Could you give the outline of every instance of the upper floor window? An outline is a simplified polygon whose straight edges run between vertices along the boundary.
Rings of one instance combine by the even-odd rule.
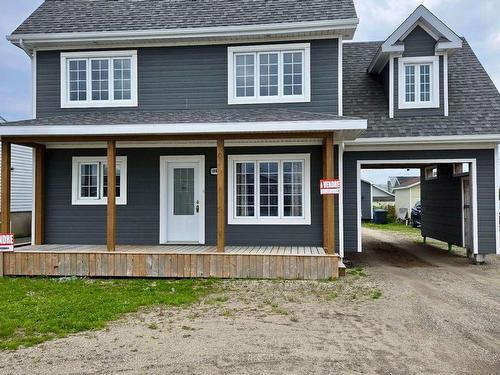
[[[422,108],[437,108],[440,106],[439,101],[439,56],[427,57],[403,58],[399,58],[399,109]]]
[[[86,107],[137,106],[137,51],[102,51],[97,52],[61,53],[61,108]]]
[[[277,45],[228,47],[228,104],[237,104],[274,103],[295,102],[310,102],[310,44],[279,44]]]

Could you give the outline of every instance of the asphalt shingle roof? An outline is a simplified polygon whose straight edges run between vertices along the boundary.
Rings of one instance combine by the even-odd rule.
[[[350,19],[357,17],[353,0],[96,0],[47,0],[16,29],[13,34],[49,33],[148,30],[248,25]]]
[[[388,100],[385,96],[383,85],[376,75],[367,74],[368,67],[382,42],[372,42],[348,43],[344,44],[344,115],[368,119],[368,130],[362,134],[360,138],[397,137],[438,136],[500,134],[500,95],[496,87],[467,42],[464,40],[463,48],[453,53],[449,58],[449,117],[427,115],[406,117],[389,118]]]
[[[355,119],[347,117],[339,117],[333,114],[325,113],[315,113],[295,110],[275,109],[264,110],[258,109],[229,109],[225,110],[188,110],[166,111],[114,111],[75,113],[55,116],[42,117],[37,119],[10,122],[3,124],[11,126],[50,125],[116,125],[139,124],[157,124],[206,123],[207,127],[211,123],[242,122],[276,122],[332,120],[349,119]]]

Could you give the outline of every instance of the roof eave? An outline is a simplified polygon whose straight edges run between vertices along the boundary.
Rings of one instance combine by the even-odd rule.
[[[274,133],[313,132],[335,132],[339,134],[339,138],[346,140],[354,140],[367,129],[367,121],[360,119],[338,119],[332,120],[290,121],[244,122],[198,123],[137,124],[124,124],[108,125],[104,124],[86,125],[71,124],[63,125],[0,125],[0,137],[22,137],[45,136],[113,136],[136,135],[203,135],[224,134],[233,135],[254,133],[259,134]]]
[[[153,41],[175,41],[179,43],[186,42],[192,43],[201,40],[225,40],[229,38],[238,39],[257,37],[273,37],[291,35],[322,33],[329,33],[341,36],[347,40],[352,39],[359,22],[359,18],[285,23],[232,26],[193,28],[186,28],[151,30],[114,31],[55,33],[45,33],[13,34],[6,36],[7,40],[20,47],[22,43],[29,48],[35,48],[40,45],[60,45],[69,44],[73,45],[84,44],[101,44],[123,42],[145,43]]]

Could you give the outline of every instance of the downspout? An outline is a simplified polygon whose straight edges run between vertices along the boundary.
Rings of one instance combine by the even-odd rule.
[[[19,47],[31,58],[33,55],[31,51],[25,46],[24,41],[22,38],[20,39],[19,40]]]

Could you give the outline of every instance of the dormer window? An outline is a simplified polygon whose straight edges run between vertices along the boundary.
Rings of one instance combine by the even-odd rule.
[[[399,109],[425,108],[439,108],[439,56],[431,57],[399,58]]]
[[[137,51],[100,51],[93,52],[61,53],[61,108],[67,108],[116,107],[137,106]]]
[[[310,102],[310,44],[279,44],[277,45],[228,47],[228,104],[235,104],[277,103],[296,102]]]

